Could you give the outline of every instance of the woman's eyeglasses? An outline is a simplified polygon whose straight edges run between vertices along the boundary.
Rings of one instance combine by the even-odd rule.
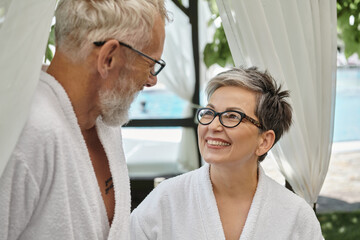
[[[217,112],[212,109],[208,108],[199,108],[197,112],[197,118],[200,124],[204,125],[208,125],[217,117],[215,116],[219,116],[220,123],[225,127],[229,128],[233,128],[239,125],[244,118],[262,130],[262,126],[259,122],[252,118],[248,116],[244,113],[239,111],[231,110],[226,111],[222,112]]]

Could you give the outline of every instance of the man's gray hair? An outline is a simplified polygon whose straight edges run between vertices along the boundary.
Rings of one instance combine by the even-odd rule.
[[[104,41],[112,38],[130,44],[136,48],[141,49],[151,42],[152,34],[152,29],[155,19],[159,15],[165,21],[168,17],[163,0],[60,0],[55,13],[56,20],[55,27],[55,36],[57,48],[64,52],[75,61],[83,59],[88,55],[94,41]]]
[[[267,71],[263,72],[254,67],[247,68],[243,67],[237,67],[219,74],[209,81],[206,90],[208,100],[214,92],[219,88],[225,86],[237,86],[252,91],[256,93],[256,105],[255,114],[259,121],[263,127],[261,131],[273,130],[275,133],[275,140],[274,145],[280,138],[284,132],[288,131],[292,122],[292,108],[285,98],[289,97],[289,91],[281,91],[281,86],[278,87],[276,82],[273,78]],[[259,161],[261,161],[265,158],[266,154],[259,157]]]

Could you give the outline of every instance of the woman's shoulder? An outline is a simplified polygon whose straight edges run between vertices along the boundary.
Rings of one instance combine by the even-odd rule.
[[[175,194],[178,196],[179,194],[180,193],[184,191],[188,191],[190,186],[193,186],[195,180],[196,181],[201,175],[202,170],[203,172],[203,167],[201,167],[201,168],[190,171],[174,177],[169,178],[161,182],[152,192],[156,193],[157,194],[161,194],[167,196]]]
[[[288,189],[283,185],[280,184],[270,177],[266,175],[265,174],[265,179],[270,190],[271,188],[272,193],[276,193],[277,194],[273,196],[278,196],[282,198],[288,198],[294,200],[299,200],[300,197],[295,194],[295,193]]]
[[[291,191],[271,178],[265,174],[265,179],[268,190],[267,198],[272,204],[276,206],[275,208],[279,208],[295,215],[303,213],[313,213],[311,206],[306,202],[304,198]]]
[[[145,237],[140,239],[155,239],[160,237],[162,239],[168,239],[184,237],[180,239],[190,239],[184,236],[182,231],[178,232],[179,228],[181,227],[189,231],[196,225],[197,226],[202,223],[201,219],[199,195],[201,194],[198,187],[201,182],[204,171],[203,167],[163,181],[149,194],[131,214],[131,231],[133,235]],[[192,219],[193,223],[190,223],[185,219]]]
[[[264,233],[268,233],[272,232],[273,227],[269,226],[269,228],[265,227],[268,222],[270,222],[275,225],[282,229],[282,232],[274,232],[275,235],[284,234],[284,236],[291,236],[291,239],[321,239],[321,230],[320,225],[312,208],[304,199],[269,177],[264,174],[261,177],[261,184],[257,186],[261,192],[259,196],[261,204],[259,207],[258,224],[265,224],[261,232]]]
[[[153,189],[141,203],[138,207],[137,211],[141,211],[141,209],[148,211],[147,209],[152,208],[172,207],[176,207],[179,203],[184,204],[182,203],[189,202],[194,196],[194,191],[196,191],[197,185],[204,170],[202,166],[201,168],[167,179],[163,181]]]

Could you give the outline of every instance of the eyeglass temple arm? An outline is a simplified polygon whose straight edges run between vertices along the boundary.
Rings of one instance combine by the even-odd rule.
[[[245,116],[244,118],[251,122],[252,123],[259,128],[261,128],[262,130],[263,127],[259,122],[252,118],[246,115]]]

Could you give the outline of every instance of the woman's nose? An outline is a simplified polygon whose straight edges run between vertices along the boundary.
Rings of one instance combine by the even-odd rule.
[[[215,117],[212,122],[208,125],[210,129],[215,130],[222,130],[223,128],[223,126],[220,121],[220,117],[219,115]]]

